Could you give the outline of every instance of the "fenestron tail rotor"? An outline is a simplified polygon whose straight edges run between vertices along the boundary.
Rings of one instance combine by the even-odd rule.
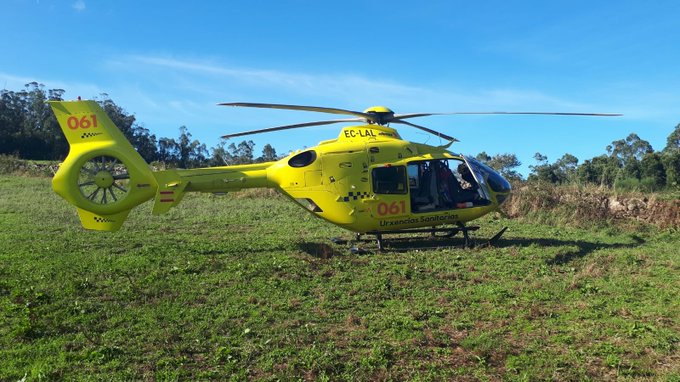
[[[601,113],[548,112],[505,112],[501,111],[483,112],[460,112],[396,114],[389,108],[382,106],[371,107],[362,112],[344,109],[313,106],[259,103],[222,103],[218,105],[225,106],[277,109],[319,112],[333,114],[341,114],[354,116],[356,118],[318,121],[280,126],[241,132],[222,136],[223,139],[265,132],[270,132],[305,127],[317,126],[345,122],[363,122],[369,124],[388,125],[392,123],[404,124],[424,131],[444,139],[454,142],[459,140],[446,134],[404,120],[406,119],[439,115],[545,115],[568,116],[595,116],[600,117],[621,116],[621,114]]]
[[[127,167],[117,158],[111,156],[101,155],[93,158],[84,163],[80,170],[77,185],[81,193],[86,199],[95,204],[104,205],[112,204],[122,200],[128,195],[130,189],[129,182],[130,176]]]

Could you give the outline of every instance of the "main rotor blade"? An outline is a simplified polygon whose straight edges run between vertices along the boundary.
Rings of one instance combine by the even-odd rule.
[[[279,109],[309,111],[336,114],[352,115],[373,121],[375,117],[369,114],[357,111],[335,108],[311,106],[295,105],[279,104],[257,103],[251,103],[237,102],[235,103],[220,103],[217,105],[226,106],[245,107]]]
[[[395,114],[393,118],[393,122],[396,119],[403,119],[420,117],[438,115],[455,114],[453,113],[412,113],[408,114]]]
[[[608,117],[621,116],[624,114],[610,113],[589,113],[567,112],[515,112],[494,111],[490,112],[458,112],[436,113],[422,113],[400,114],[394,116],[394,119],[403,119],[427,116],[440,115],[550,115],[573,116],[599,116]]]
[[[418,125],[399,119],[395,119],[391,121],[393,122],[391,123],[398,123],[408,125],[419,129],[427,132],[436,136],[449,140],[453,142],[459,142],[456,138],[452,137],[440,132]]]
[[[344,122],[364,122],[364,118],[352,118],[350,119],[341,119],[335,120],[317,121],[311,122],[280,126],[262,129],[253,130],[225,135],[220,138],[227,139],[234,137],[242,136],[259,133],[277,131],[298,128],[325,125]]]

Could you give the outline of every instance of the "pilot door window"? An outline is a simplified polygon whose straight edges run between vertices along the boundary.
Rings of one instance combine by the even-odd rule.
[[[375,194],[406,194],[408,189],[406,185],[406,170],[405,166],[390,166],[388,167],[380,167],[372,169],[373,188]]]
[[[451,159],[419,161],[409,163],[407,169],[408,174],[411,208],[412,212],[427,212],[471,207],[490,204],[488,200],[483,197],[478,184],[464,161]]]

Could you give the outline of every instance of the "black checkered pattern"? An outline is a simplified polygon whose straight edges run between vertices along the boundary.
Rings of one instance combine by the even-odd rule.
[[[116,221],[107,218],[97,217],[95,215],[94,220],[98,223],[113,223]]]
[[[81,139],[89,138],[97,136],[102,134],[101,132],[93,133],[89,133],[89,132],[81,135]]]
[[[349,202],[351,200],[365,199],[370,197],[370,193],[368,192],[350,192],[349,191],[348,196],[343,197],[343,201],[345,202]]]

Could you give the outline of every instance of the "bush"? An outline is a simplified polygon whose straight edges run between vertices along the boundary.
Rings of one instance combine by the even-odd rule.
[[[640,191],[640,180],[636,178],[622,178],[616,180],[614,184],[614,189],[617,191]]]
[[[660,191],[664,189],[664,184],[659,184],[658,180],[652,177],[645,177],[641,179],[631,178],[627,178],[619,179],[615,182],[614,187],[615,190],[621,192],[646,192],[648,193]]]
[[[59,166],[58,162],[48,161],[43,161],[39,162],[23,160],[15,156],[0,154],[0,174],[10,175],[9,174],[30,176],[43,177],[52,177],[58,168]]]
[[[19,172],[22,168],[24,161],[20,160],[16,156],[0,154],[0,174],[13,174]]]
[[[515,189],[511,197],[503,206],[503,211],[512,218],[526,219],[543,223],[587,227],[605,225],[615,222],[628,223],[637,222],[646,222],[662,227],[680,227],[680,200],[677,193],[658,193],[640,192],[652,190],[657,186],[653,178],[645,178],[641,181],[634,179],[622,179],[618,181],[616,192],[605,187],[568,185],[557,186],[546,183],[528,183]]]

